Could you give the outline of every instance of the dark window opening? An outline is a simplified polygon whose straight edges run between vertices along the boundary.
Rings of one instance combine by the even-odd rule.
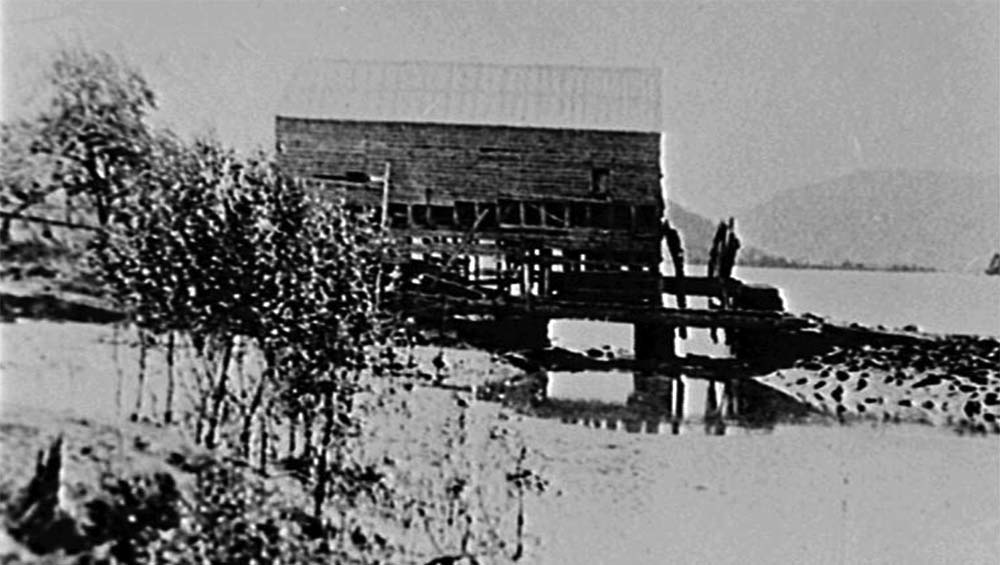
[[[428,212],[428,207],[425,205],[412,205],[412,220],[415,227],[430,227]]]
[[[367,183],[370,181],[370,177],[365,173],[361,171],[348,171],[344,173],[318,173],[313,175],[313,178],[324,180],[357,183]]]
[[[660,261],[660,257],[659,253],[655,252],[638,252],[635,256],[635,262],[645,265],[658,265]]]
[[[450,206],[440,206],[436,205],[430,207],[430,216],[432,226],[440,228],[453,227],[455,222],[454,219],[454,208]]]
[[[613,227],[612,218],[612,206],[605,204],[595,204],[597,203],[591,205],[591,225],[596,228],[605,229],[610,229]]]
[[[612,254],[602,251],[596,251],[588,254],[587,261],[590,268],[596,271],[603,271],[610,270],[612,267],[611,263],[613,259]]]
[[[514,150],[511,148],[500,147],[486,146],[479,147],[479,152],[485,154],[513,154]]]
[[[593,194],[602,195],[608,194],[610,186],[610,169],[603,167],[594,167],[591,171],[591,191]]]
[[[577,228],[590,227],[590,221],[589,206],[587,203],[579,202],[571,203],[570,210],[570,225]]]
[[[531,226],[542,226],[542,204],[537,202],[523,202],[523,210],[524,216],[523,221],[524,225]]]
[[[496,206],[491,203],[480,203],[478,207],[478,213],[483,216],[479,223],[479,230],[487,230],[496,228],[497,224],[497,213]]]
[[[499,212],[499,220],[500,224],[506,224],[521,225],[521,210],[519,202],[510,200],[498,200]]]
[[[656,210],[654,206],[644,205],[635,207],[636,231],[647,233],[656,231],[658,224],[656,214]]]
[[[475,203],[467,201],[455,201],[455,212],[457,220],[457,226],[466,229],[472,228],[475,223],[477,215],[476,212]]]
[[[395,228],[407,228],[409,223],[407,205],[403,204],[390,204],[388,209],[390,221],[390,227]]]
[[[544,219],[545,225],[552,227],[563,228],[567,226],[566,217],[567,208],[565,204],[552,202],[544,203]]]
[[[616,229],[627,230],[631,229],[631,213],[629,205],[617,204],[613,206],[612,228]]]
[[[344,179],[348,182],[363,183],[367,183],[370,179],[368,174],[362,171],[353,171],[347,171],[344,175]]]

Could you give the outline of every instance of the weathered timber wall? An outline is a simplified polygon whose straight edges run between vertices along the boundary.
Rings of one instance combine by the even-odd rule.
[[[277,117],[276,129],[281,163],[294,174],[308,176],[345,174],[352,171],[381,176],[386,161],[392,164],[392,202],[450,206],[455,200],[495,200],[504,198],[595,199],[661,206],[658,133],[648,133],[440,124],[335,121]],[[595,195],[592,190],[594,169],[608,170],[606,194]]]
[[[652,133],[416,123],[321,120],[278,117],[276,128],[280,164],[287,172],[306,179],[323,194],[345,198],[348,205],[381,209],[382,183],[371,180],[384,174],[386,163],[391,164],[387,222],[398,241],[399,258],[423,259],[425,255],[465,257],[457,264],[478,283],[506,293],[518,286],[518,295],[558,295],[629,303],[659,301],[658,277],[642,276],[657,272],[660,261],[659,219],[663,211],[660,178],[660,134]],[[576,273],[584,271],[614,271],[614,292],[589,287]],[[493,257],[491,265],[480,267],[480,258]]]

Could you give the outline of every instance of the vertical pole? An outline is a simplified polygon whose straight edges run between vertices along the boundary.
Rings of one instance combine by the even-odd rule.
[[[658,361],[669,360],[675,356],[674,340],[675,336],[675,328],[656,322],[638,322],[634,324],[634,348],[635,358],[640,361]]]
[[[714,417],[718,409],[718,404],[716,388],[716,384],[714,380],[709,380],[706,398],[706,417],[710,416]]]
[[[267,473],[268,445],[269,436],[268,438],[267,418],[266,409],[264,414],[259,415],[259,428],[260,438],[259,436],[260,450],[258,456],[259,473],[265,477]]]
[[[669,379],[665,384],[665,391],[663,401],[665,412],[665,418],[668,420],[672,419],[673,413],[673,408],[674,384],[673,379]]]
[[[740,408],[738,402],[738,382],[734,380],[731,380],[726,383],[724,405],[726,409],[727,417],[734,418],[738,416]]]
[[[685,395],[685,384],[682,376],[675,377],[675,405],[673,417],[673,433],[675,434],[679,433],[679,429],[684,419]]]
[[[708,384],[706,397],[704,418],[706,434],[711,434],[716,427],[717,422],[721,420],[721,416],[718,412],[718,402],[715,384],[715,380],[709,380]]]
[[[532,280],[531,271],[532,267],[531,263],[524,261],[521,265],[521,280],[522,290],[526,305],[530,307],[531,303],[531,292]]]
[[[384,173],[381,179],[382,180],[381,217],[381,227],[385,229],[389,226],[388,217],[389,191],[389,186],[391,170],[391,163],[387,161],[384,167]]]
[[[167,386],[165,404],[164,423],[168,425],[173,424],[173,403],[175,392],[174,357],[175,349],[175,333],[172,329],[168,330],[167,353]]]
[[[384,234],[389,225],[388,213],[389,197],[389,186],[391,169],[391,165],[389,161],[385,162],[384,173],[381,178],[382,184],[381,211],[381,229]],[[380,306],[382,287],[383,270],[384,266],[380,264],[377,272],[374,301],[374,306],[377,311]]]

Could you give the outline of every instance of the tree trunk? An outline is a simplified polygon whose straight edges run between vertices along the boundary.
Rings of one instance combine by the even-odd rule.
[[[262,404],[264,390],[270,369],[267,369],[258,382],[255,392],[250,405],[244,414],[244,419],[240,437],[240,443],[245,457],[249,459],[251,447],[252,422],[255,414]]]
[[[312,457],[314,447],[313,442],[313,436],[314,416],[310,410],[307,409],[302,412],[303,424],[303,451],[302,456],[307,459]]]
[[[169,426],[173,423],[173,403],[175,392],[174,357],[175,347],[175,334],[173,330],[169,330],[168,336],[166,356],[167,366],[167,386],[165,402],[164,423]]]
[[[260,446],[259,459],[259,473],[263,476],[267,476],[268,446],[268,432],[266,410],[261,416],[259,420]]]
[[[264,354],[266,365],[265,369],[258,382],[250,405],[244,415],[244,419],[240,436],[241,447],[244,452],[244,456],[249,460],[251,448],[252,421],[255,414],[262,405],[265,387],[268,380],[271,379],[275,371],[276,361],[276,355],[271,351],[266,349]]]
[[[141,328],[138,329],[139,345],[139,370],[137,378],[137,392],[135,404],[131,419],[137,422],[142,412],[144,391],[146,376],[148,345],[148,341],[147,332]]]
[[[217,441],[218,427],[220,423],[220,418],[227,391],[228,370],[232,355],[233,345],[231,341],[227,340],[223,346],[223,357],[221,361],[215,388],[212,399],[213,403],[209,417],[208,429],[205,444],[209,449],[214,449],[217,445]]]

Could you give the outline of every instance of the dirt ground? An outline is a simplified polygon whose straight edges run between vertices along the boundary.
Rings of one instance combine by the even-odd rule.
[[[675,436],[587,428],[520,416],[489,402],[475,402],[467,413],[472,420],[466,456],[486,473],[510,462],[485,447],[488,430],[499,423],[532,451],[531,462],[552,484],[548,492],[527,501],[527,530],[538,542],[529,549],[528,563],[996,563],[1000,558],[1000,441],[997,436],[961,436],[941,428],[915,425],[780,426],[773,431],[714,437],[695,430]],[[82,444],[119,446],[143,465],[143,453],[174,448],[185,441],[172,431],[121,421],[135,401],[136,348],[127,344],[134,336],[118,335],[117,362],[111,326],[24,320],[0,326],[0,471],[5,479],[24,475],[34,451],[48,438],[64,430],[72,465],[85,463]],[[401,473],[429,472],[451,450],[440,431],[460,410],[452,391],[418,387],[404,396],[408,417],[396,411],[372,418],[366,451],[392,455]],[[473,385],[517,375],[517,370],[481,351],[448,349],[453,385]],[[145,409],[162,401],[162,365],[151,358],[152,383]],[[418,357],[427,372],[437,348],[421,348]],[[122,385],[121,402],[116,402],[119,378]]]

